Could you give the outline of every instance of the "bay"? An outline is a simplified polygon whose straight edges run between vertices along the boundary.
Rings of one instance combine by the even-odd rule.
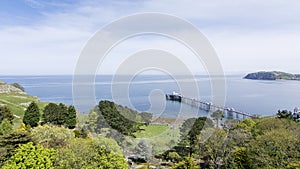
[[[195,79],[199,91],[194,91],[195,95],[186,96],[193,98],[199,95],[198,99],[209,102],[212,100],[212,93],[210,79],[208,76],[197,76],[193,79],[188,79],[183,76],[174,80],[171,76],[157,75],[142,75],[134,76],[130,82],[125,81],[116,83],[112,83],[113,75],[97,75],[94,83],[88,85],[95,88],[96,101],[91,105],[96,105],[99,100],[109,100],[114,101],[118,104],[132,108],[139,111],[151,112],[156,117],[167,117],[171,118],[180,117],[190,117],[207,115],[207,112],[183,103],[166,101],[164,95],[173,91],[180,92],[180,88],[189,88]],[[300,105],[300,81],[292,81],[284,80],[270,81],[252,80],[242,79],[243,75],[230,75],[226,77],[226,85],[225,106],[234,108],[234,109],[253,114],[257,114],[263,116],[275,115],[279,109],[286,109],[291,110]],[[18,83],[25,87],[26,93],[39,97],[41,101],[50,102],[61,102],[67,104],[73,104],[73,96],[72,87],[73,75],[54,75],[50,76],[0,76],[0,80],[9,83]],[[78,110],[87,114],[92,107],[83,105],[75,105]],[[118,84],[120,89],[125,88],[128,90],[126,95],[118,95],[117,90],[113,91],[112,89],[118,89]],[[189,90],[195,90],[192,86]]]

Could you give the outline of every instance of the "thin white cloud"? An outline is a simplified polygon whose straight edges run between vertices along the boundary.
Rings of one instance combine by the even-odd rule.
[[[69,74],[73,72],[77,59],[84,45],[91,36],[100,28],[114,20],[120,17],[139,12],[157,12],[168,13],[186,19],[198,27],[205,34],[215,47],[222,63],[225,71],[251,71],[263,69],[277,69],[295,72],[300,71],[298,64],[300,51],[297,44],[300,44],[300,20],[300,1],[292,0],[280,1],[282,0],[266,1],[251,0],[245,1],[239,1],[235,0],[221,1],[214,0],[208,1],[195,1],[151,0],[131,2],[129,1],[117,1],[107,2],[90,0],[80,2],[68,6],[63,3],[59,4],[52,4],[52,6],[59,6],[65,10],[51,11],[40,11],[44,18],[28,25],[10,26],[1,25],[0,36],[0,42],[1,60],[6,60],[0,63],[0,70],[1,74]],[[124,46],[115,54],[131,53],[138,49],[130,46],[138,46],[139,51],[143,48],[149,48],[151,44],[147,38],[140,38],[127,43],[128,51]],[[163,48],[170,50],[175,47],[173,43],[162,38],[160,40],[156,39],[154,44],[158,44]],[[45,6],[44,1],[27,0],[27,2],[40,8]],[[176,51],[181,55],[184,54],[185,49]],[[117,60],[111,60],[111,64],[119,62]],[[104,71],[109,72],[111,67]],[[193,62],[192,58],[189,62]]]

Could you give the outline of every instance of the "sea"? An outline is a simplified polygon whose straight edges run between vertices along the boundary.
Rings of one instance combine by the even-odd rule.
[[[153,113],[154,117],[175,118],[181,117],[186,118],[198,116],[205,116],[209,113],[197,107],[187,104],[174,101],[167,101],[164,94],[171,94],[174,92],[181,93],[181,90],[189,90],[185,96],[207,102],[212,102],[217,97],[222,97],[221,100],[224,99],[224,105],[219,105],[226,107],[233,108],[240,111],[263,116],[268,116],[275,115],[278,110],[288,110],[292,111],[296,107],[300,107],[300,81],[282,80],[271,81],[259,80],[250,80],[242,78],[245,75],[229,75],[225,76],[225,95],[220,96],[218,93],[213,93],[211,77],[204,75],[195,76],[191,79],[184,76],[176,77],[161,75],[137,75],[126,79],[131,79],[127,80],[115,82],[116,77],[112,75],[99,75],[95,76],[93,82],[89,84],[85,84],[86,87],[91,89],[95,92],[89,97],[85,91],[79,92],[74,90],[81,90],[75,86],[80,84],[74,84],[74,80],[72,75],[44,75],[42,76],[0,76],[0,80],[9,83],[18,83],[24,87],[26,92],[31,95],[36,96],[43,102],[51,102],[62,103],[75,106],[81,113],[87,113],[102,100],[109,100],[121,105],[131,108],[140,112],[148,112]],[[78,96],[78,93],[83,93],[84,97]],[[85,98],[87,97],[93,98],[91,100]]]

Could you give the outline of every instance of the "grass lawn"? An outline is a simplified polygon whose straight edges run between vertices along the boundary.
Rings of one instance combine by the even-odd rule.
[[[138,138],[149,138],[153,137],[158,136],[163,133],[167,131],[168,129],[169,131],[169,126],[165,125],[157,125],[151,124],[147,126],[143,126],[140,128],[144,130],[138,131],[140,132],[135,133],[135,136]]]
[[[27,108],[27,104],[28,104],[33,101],[34,101],[38,104],[41,114],[44,107],[49,103],[45,102],[39,102],[38,98],[32,96],[27,94],[23,94],[13,93],[5,94],[1,93],[0,96],[0,105],[2,106],[4,105],[8,107],[12,113],[20,117],[21,118],[16,118],[14,119],[14,123],[17,124],[21,122],[24,114],[25,109]]]

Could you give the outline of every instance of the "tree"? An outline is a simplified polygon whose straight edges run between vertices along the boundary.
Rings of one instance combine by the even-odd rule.
[[[92,109],[88,115],[88,119],[86,123],[87,128],[90,132],[95,133],[100,133],[100,131],[98,129],[98,125],[97,123],[99,115],[94,111]]]
[[[75,128],[77,121],[76,110],[74,106],[69,106],[69,107],[61,103],[57,105],[58,104],[53,103],[49,103],[44,109],[43,120],[43,124],[47,123],[60,126],[63,125],[71,129]]]
[[[118,154],[122,154],[123,153],[121,148],[115,140],[111,138],[107,138],[102,136],[99,136],[93,139],[94,144],[98,147],[105,147],[105,151],[108,152],[113,152]]]
[[[248,158],[247,149],[246,147],[237,147],[232,153],[232,157],[233,163],[232,168],[245,169],[246,169],[250,168],[250,164],[251,165]]]
[[[193,158],[189,157],[186,157],[185,159],[176,165],[171,168],[174,169],[197,169],[199,168],[194,161]]]
[[[57,105],[58,104],[53,103],[49,103],[44,109],[43,118],[43,123],[48,123],[56,125],[63,125],[64,123],[64,114],[63,116],[64,110],[63,112],[62,107]]]
[[[75,138],[75,133],[70,130],[64,127],[44,125],[43,126],[39,126],[34,128],[31,133],[32,133],[32,139],[33,139],[35,143],[40,144],[45,147],[48,148],[53,148],[62,147],[66,145],[68,141],[74,138]]]
[[[219,110],[216,111],[211,114],[211,117],[217,121],[217,127],[219,127],[219,120],[223,120],[221,119],[225,117],[224,116],[223,111]]]
[[[187,148],[190,155],[195,152],[195,148],[198,142],[198,137],[200,134],[202,130],[213,127],[213,123],[209,118],[205,117],[198,117],[200,118],[195,118],[187,119],[182,125],[180,129],[181,144],[179,145],[182,148],[178,147],[178,151],[180,149],[184,151],[184,152],[178,152],[179,154],[184,155],[184,153],[185,153]]]
[[[140,130],[140,127],[142,124],[128,119],[123,116],[124,112],[120,112],[117,107],[114,103],[106,100],[104,101],[100,101],[98,107],[99,108],[94,110],[98,110],[99,116],[97,121],[98,127],[98,129],[108,125],[112,128],[116,130],[122,134],[135,137],[134,136],[133,132],[134,133],[139,130]],[[118,108],[121,110],[122,110],[125,108]],[[131,112],[129,110],[129,109],[125,109],[127,111]]]
[[[153,115],[151,113],[143,112],[138,114],[141,116],[143,122],[147,124],[151,123],[152,117]]]
[[[171,160],[171,161],[176,163],[180,161],[181,157],[180,156],[177,152],[168,152],[166,159]]]
[[[142,140],[144,139],[140,140],[135,148],[135,153],[139,158],[144,159],[147,161],[150,159],[151,155],[151,150],[149,144],[147,144],[146,140]]]
[[[15,154],[15,149],[18,148],[19,145],[25,144],[31,141],[32,141],[31,138],[30,134],[27,132],[12,132],[12,133],[5,135],[4,134],[1,138],[0,136],[0,166],[12,156]]]
[[[13,131],[13,127],[11,123],[8,119],[5,118],[1,123],[0,126],[0,135],[5,135],[9,134]]]
[[[59,149],[56,168],[91,168],[89,169],[96,168],[103,169],[112,168],[125,169],[129,168],[127,163],[123,155],[117,151],[118,152],[114,152],[114,150],[119,148],[113,148],[109,151],[106,146],[96,141],[95,143],[93,139],[86,139],[78,138],[70,140],[68,145]],[[103,137],[101,139],[108,139]],[[107,140],[106,143],[111,140]],[[119,145],[113,145],[117,147]]]
[[[287,110],[280,111],[279,109],[277,114],[276,114],[278,118],[282,118],[291,119],[293,118],[292,112],[291,112]]]
[[[66,127],[70,128],[71,129],[75,128],[77,120],[76,111],[75,107],[73,106],[69,106],[68,109],[67,114],[65,118],[65,123]]]
[[[57,154],[57,152],[53,149],[48,149],[41,146],[40,145],[34,146],[32,142],[29,142],[29,143],[22,145],[16,150],[16,154],[15,154],[4,164],[3,169],[7,169],[16,168],[14,169],[23,168],[36,168],[55,169],[54,164]]]
[[[8,108],[9,107],[4,106],[0,106],[0,124],[5,118],[8,119],[12,124],[12,120],[14,119],[14,117],[12,113]]]
[[[254,130],[255,126],[256,126],[256,122],[252,121],[254,120],[250,118],[248,118],[244,120],[232,127],[230,130],[238,129],[242,129],[246,131],[250,131]]]
[[[84,127],[83,126],[80,130],[76,129],[77,130],[73,130],[74,134],[75,134],[75,138],[87,138],[89,134],[86,128]]]
[[[38,105],[34,102],[31,102],[27,109],[26,109],[23,119],[23,123],[26,125],[31,125],[29,126],[34,127],[38,126],[40,119],[40,114]]]
[[[205,130],[201,134],[199,139],[200,141],[198,144],[199,151],[196,152],[200,153],[199,155],[204,157],[208,157],[212,163],[212,164],[214,167],[216,169],[220,168],[227,154],[225,152],[225,147],[224,143],[226,135],[226,133],[224,130],[220,129],[214,129],[210,128]],[[206,138],[201,138],[202,135],[202,137],[204,136]]]
[[[19,89],[24,92],[25,92],[25,90],[23,86],[22,86],[18,83],[12,83],[11,85]]]
[[[272,130],[263,134],[264,135],[260,135],[255,139],[251,140],[250,145],[247,152],[250,163],[252,168],[286,168],[289,164],[294,162],[299,161],[300,152],[299,147],[299,136],[298,131],[293,131],[281,128],[281,129]]]

